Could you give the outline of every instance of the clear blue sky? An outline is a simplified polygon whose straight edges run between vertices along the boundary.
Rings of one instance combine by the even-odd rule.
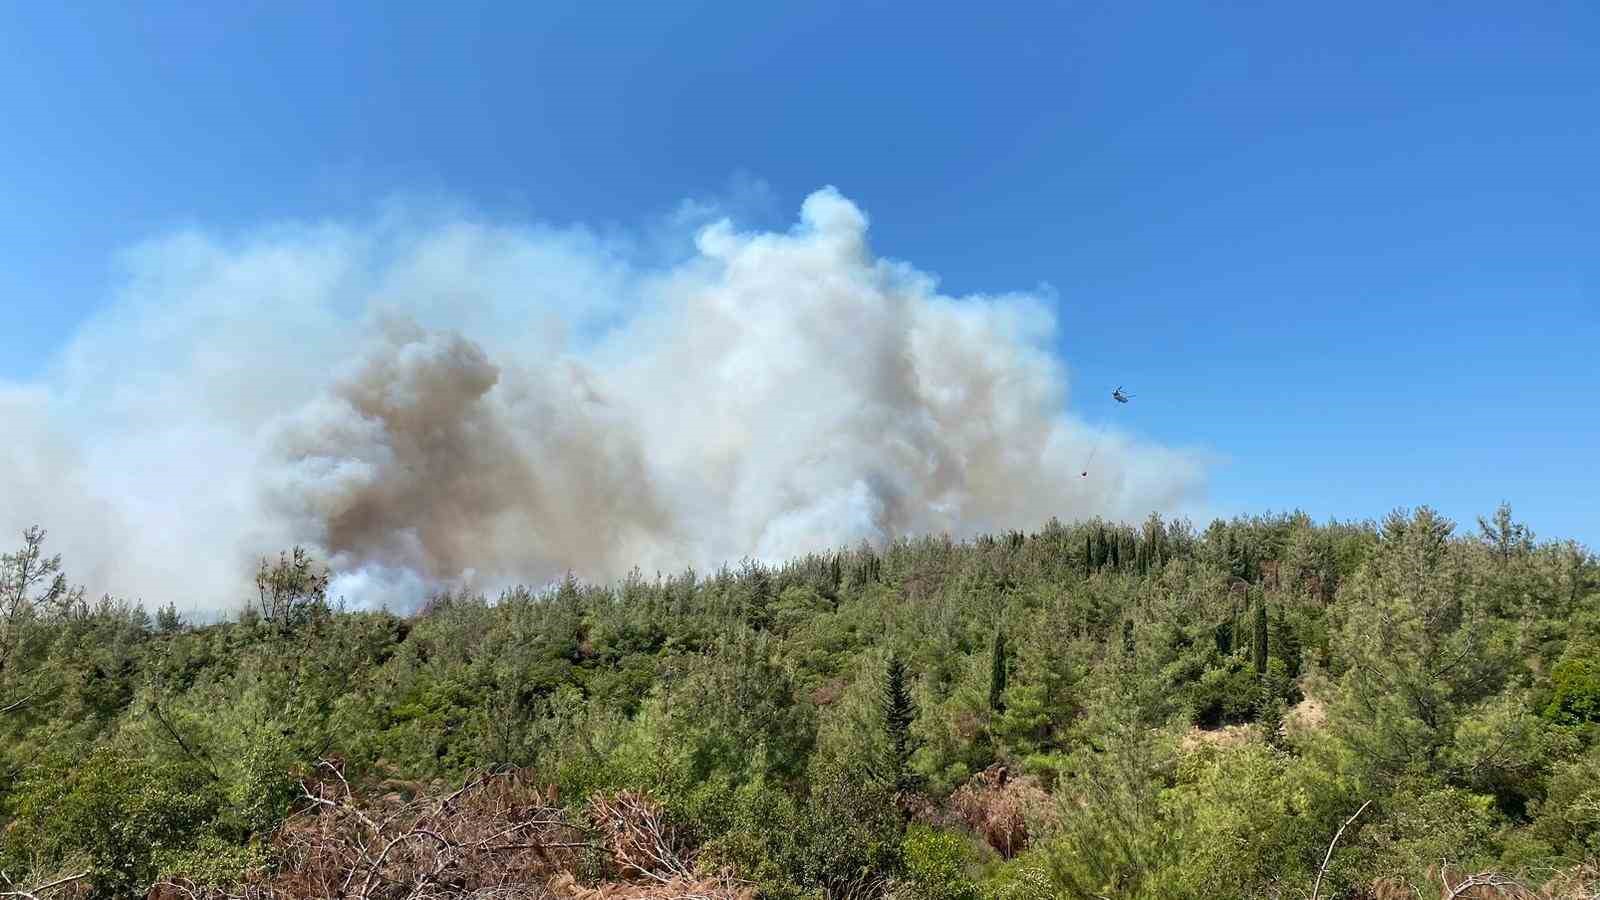
[[[0,377],[27,379],[107,295],[115,250],[184,224],[233,229],[277,219],[366,214],[385,195],[423,191],[457,195],[491,214],[565,222],[634,223],[748,174],[772,186],[772,225],[786,224],[808,191],[834,183],[872,216],[875,249],[941,275],[947,293],[1054,287],[1060,299],[1063,349],[1091,417],[1116,416],[1148,438],[1220,451],[1211,497],[1224,512],[1299,506],[1319,517],[1377,516],[1394,505],[1430,503],[1465,522],[1507,498],[1540,533],[1600,541],[1600,6],[1591,2],[1440,4],[1005,4],[831,3],[218,3],[6,3],[0,14]],[[1124,409],[1102,398],[1120,382],[1139,396]]]

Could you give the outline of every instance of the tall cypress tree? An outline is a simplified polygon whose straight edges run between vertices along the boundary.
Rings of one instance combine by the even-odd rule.
[[[1005,712],[1004,694],[1007,684],[1007,646],[1005,633],[1002,628],[996,632],[992,653],[991,678],[989,701],[990,708],[997,713]]]
[[[1267,669],[1268,653],[1268,615],[1266,599],[1262,597],[1256,605],[1254,628],[1254,666],[1258,675],[1264,675]]]
[[[905,792],[916,788],[916,779],[910,765],[911,755],[914,749],[909,731],[917,713],[910,692],[908,668],[896,653],[889,659],[882,700],[882,712],[888,739],[888,755],[885,777],[898,792]]]

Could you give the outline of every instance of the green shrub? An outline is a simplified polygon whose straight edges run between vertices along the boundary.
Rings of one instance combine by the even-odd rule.
[[[918,900],[978,900],[980,891],[968,872],[972,849],[969,842],[959,834],[916,824],[908,830],[902,845],[906,893]]]
[[[124,750],[103,745],[75,764],[40,767],[19,790],[12,809],[15,821],[6,840],[5,855],[20,869],[24,860],[41,870],[54,870],[80,861],[87,868],[95,897],[124,897],[140,893],[159,874],[158,858],[195,847],[209,831],[223,801],[215,783],[192,765],[152,762]]]
[[[1249,721],[1257,711],[1263,692],[1261,681],[1246,658],[1240,655],[1233,655],[1223,659],[1217,667],[1206,669],[1197,682],[1192,683],[1187,690],[1193,723],[1209,728]]]
[[[1053,900],[1057,895],[1050,877],[1048,861],[1038,853],[1030,851],[997,866],[980,885],[980,895],[987,900]]]
[[[1543,712],[1544,717],[1558,724],[1570,725],[1600,721],[1600,660],[1591,655],[1569,655],[1551,670],[1552,697]]]

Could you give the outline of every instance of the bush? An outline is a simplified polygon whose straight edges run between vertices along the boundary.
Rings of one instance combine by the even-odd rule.
[[[1050,875],[1048,863],[1041,855],[1029,852],[997,867],[981,885],[981,895],[988,900],[1053,900],[1057,896]]]
[[[1220,667],[1209,668],[1187,689],[1193,723],[1205,728],[1211,728],[1248,721],[1253,717],[1260,704],[1263,691],[1260,679],[1243,656],[1233,655],[1222,660]]]
[[[209,831],[223,799],[210,778],[190,765],[152,763],[123,749],[101,746],[80,762],[40,768],[20,789],[12,811],[16,819],[7,837],[4,853],[11,868],[25,870],[31,866],[48,871],[80,863],[88,870],[95,897],[123,897],[140,893],[159,873],[161,857],[195,847]]]
[[[1534,831],[1554,849],[1572,858],[1600,856],[1600,747],[1595,747],[1582,757],[1560,764],[1551,777],[1547,796],[1537,809]]]
[[[907,894],[919,900],[978,900],[980,894],[976,883],[969,877],[968,870],[971,848],[966,838],[952,832],[916,825],[907,831],[902,847]]]
[[[808,809],[815,870],[807,874],[813,883],[836,892],[869,882],[898,869],[900,860],[901,822],[892,791],[882,783],[871,779],[859,770],[837,765],[822,765],[813,773],[811,802]]]
[[[732,826],[703,849],[703,860],[714,867],[730,866],[745,879],[759,885],[761,896],[767,898],[798,898],[804,896],[802,886],[812,878],[811,847],[813,835],[799,805],[785,792],[760,781],[753,781],[742,786],[736,791],[732,805]]]
[[[1553,695],[1543,712],[1545,718],[1558,724],[1569,725],[1600,721],[1600,659],[1587,655],[1569,655],[1551,670],[1551,684]]]

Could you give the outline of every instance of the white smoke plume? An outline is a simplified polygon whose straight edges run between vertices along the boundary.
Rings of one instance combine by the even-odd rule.
[[[738,233],[727,220],[692,229],[692,249],[663,264],[658,244],[546,227],[512,227],[394,214],[364,226],[285,225],[230,242],[190,232],[143,245],[125,256],[121,290],[38,382],[0,387],[0,530],[44,524],[75,577],[100,590],[187,609],[237,609],[256,559],[299,542],[314,548],[341,573],[335,587],[354,603],[413,607],[431,588],[544,582],[570,569],[588,579],[787,556],[909,534],[1035,527],[1051,516],[1137,518],[1192,501],[1204,481],[1199,456],[1093,430],[1067,413],[1065,365],[1050,349],[1056,324],[1046,298],[1028,295],[945,297],[922,271],[872,255],[864,213],[831,188],[806,199],[797,226],[785,233]],[[1078,473],[1093,442],[1100,441],[1092,479]]]

